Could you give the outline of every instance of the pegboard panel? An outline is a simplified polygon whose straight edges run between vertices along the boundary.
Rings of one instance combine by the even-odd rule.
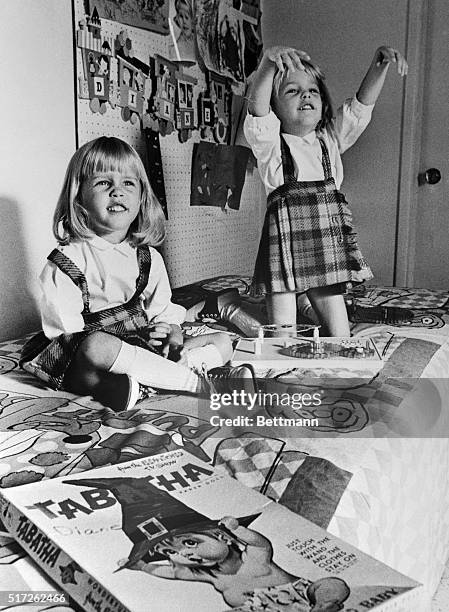
[[[180,143],[176,131],[169,135],[160,137],[161,151],[168,211],[167,236],[162,250],[172,286],[177,287],[216,275],[233,274],[252,275],[265,208],[266,197],[257,170],[247,171],[239,211],[228,209],[224,211],[219,208],[202,206],[190,206],[191,167],[193,144],[201,139],[199,131],[195,130],[191,138],[186,143]],[[140,122],[133,124],[122,119],[120,107],[113,108],[108,104],[105,114],[91,112],[88,99],[78,99],[78,137],[79,145],[102,135],[119,137],[131,144],[143,157],[144,147]],[[170,37],[102,19],[101,24],[101,34],[114,38],[123,30],[127,31],[132,43],[135,57],[148,64],[150,55],[158,54],[168,58]],[[183,71],[199,80],[194,92],[200,92],[205,86],[205,76],[196,65]],[[79,21],[85,18],[83,0],[75,0],[75,29],[78,29]],[[77,76],[83,76],[82,52],[77,48]]]

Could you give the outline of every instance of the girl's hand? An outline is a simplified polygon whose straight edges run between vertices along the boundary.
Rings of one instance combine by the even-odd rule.
[[[269,48],[265,52],[265,57],[276,65],[281,72],[288,70],[304,70],[304,66],[302,62],[302,59],[310,60],[310,56],[306,52],[289,47],[279,46],[274,46]]]
[[[219,526],[221,525],[230,531],[233,532],[239,527],[239,523],[237,519],[233,517],[229,516],[225,516],[218,522]]]
[[[379,67],[384,64],[395,63],[397,64],[397,71],[400,76],[405,76],[408,71],[408,66],[407,62],[401,53],[397,50],[391,47],[387,46],[381,46],[376,50],[374,58],[375,65]]]
[[[156,349],[160,349],[164,345],[167,343],[167,339],[171,331],[171,328],[169,324],[161,322],[149,324],[148,329],[148,344]]]
[[[173,324],[170,324],[169,327],[170,330],[166,340],[166,342],[162,350],[162,357],[169,357],[173,360],[178,362],[182,357],[181,352],[184,342],[184,340],[181,328],[177,325]]]

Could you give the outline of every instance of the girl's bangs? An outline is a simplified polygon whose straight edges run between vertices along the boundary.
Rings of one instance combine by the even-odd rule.
[[[114,138],[100,138],[86,155],[82,166],[81,173],[83,177],[87,177],[97,173],[117,172],[134,174],[136,177],[141,178],[142,172],[142,168],[140,158],[136,158],[136,153],[130,148],[124,142]]]
[[[324,80],[324,75],[319,67],[315,64],[307,60],[301,59],[304,67],[304,72],[314,79],[318,84]],[[289,74],[289,70],[287,69],[281,72],[277,67],[276,70],[273,81],[273,90],[278,96],[283,81],[287,78]]]

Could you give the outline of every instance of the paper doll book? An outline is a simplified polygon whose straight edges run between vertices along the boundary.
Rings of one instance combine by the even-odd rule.
[[[320,612],[380,610],[420,612],[422,592],[420,585],[361,552],[308,521],[185,452],[177,450],[159,455],[59,478],[2,490],[0,494],[1,518],[9,531],[42,569],[87,612],[207,612],[231,610],[245,612]]]

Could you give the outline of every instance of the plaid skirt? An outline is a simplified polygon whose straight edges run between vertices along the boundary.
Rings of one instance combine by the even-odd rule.
[[[259,247],[251,291],[252,295],[261,295],[278,292],[303,292],[311,288],[361,281],[372,278],[372,273],[365,261],[357,243],[357,236],[354,230],[351,212],[343,194],[337,190],[333,177],[318,181],[288,181],[270,193]]]
[[[153,352],[158,352],[149,343],[148,319],[144,310],[139,304],[128,304],[85,315],[85,326],[83,331],[71,334],[64,334],[50,341],[42,331],[32,337],[23,347],[20,364],[23,369],[33,374],[58,391],[64,388],[64,378],[76,352],[84,339],[95,331],[102,331],[120,338],[128,343],[142,347]]]

